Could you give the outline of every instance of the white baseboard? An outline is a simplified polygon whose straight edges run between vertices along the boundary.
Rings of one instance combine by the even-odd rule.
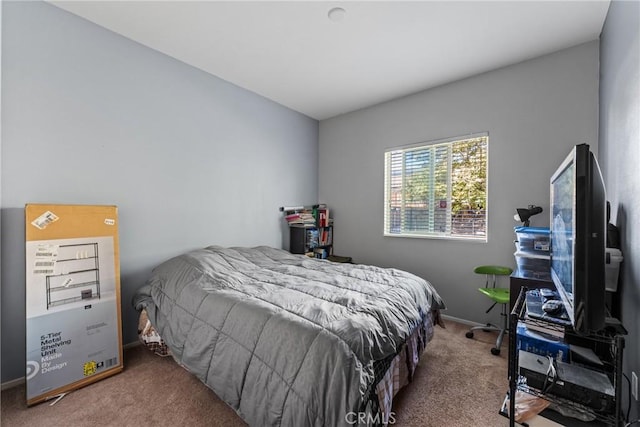
[[[25,377],[21,377],[16,379],[5,382],[0,385],[0,391],[2,391],[21,385],[25,383]]]
[[[453,317],[454,316],[445,315],[441,313],[441,316],[444,320],[448,320],[463,324],[469,325],[472,326],[478,326],[483,325],[483,324],[471,321],[464,319]]]

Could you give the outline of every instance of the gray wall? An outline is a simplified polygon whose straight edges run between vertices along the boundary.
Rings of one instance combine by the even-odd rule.
[[[124,344],[136,340],[136,314],[130,303],[133,294],[156,264],[181,252],[211,244],[248,246],[264,244],[281,247],[283,243],[279,205],[317,203],[317,152],[318,122],[115,34],[50,5],[39,2],[2,2],[2,99],[1,192],[2,382],[24,376],[25,320],[25,277],[24,204],[29,203],[115,204],[119,209],[119,224]]]
[[[483,323],[488,301],[477,292],[480,282],[472,273],[473,266],[490,263],[515,266],[514,255],[514,218],[515,208],[535,204],[542,206],[545,212],[532,218],[531,226],[548,226],[549,177],[575,144],[585,142],[597,147],[598,121],[598,40],[576,47],[352,113],[321,121],[319,143],[319,198],[331,206],[336,217],[335,248],[337,254],[352,256],[356,262],[398,267],[415,273],[431,281],[442,295],[448,307],[446,315]],[[385,148],[484,131],[489,131],[489,230],[487,243],[430,239],[383,237],[383,155]],[[492,310],[495,322],[499,316],[499,310]]]
[[[624,355],[624,373],[630,379],[632,370],[640,376],[640,313],[638,309],[640,305],[640,203],[640,96],[640,4],[636,1],[620,1],[614,0],[610,6],[601,37],[600,126],[600,162],[607,188],[607,194],[612,206],[611,222],[619,226],[624,260],[621,266],[618,299],[622,321],[629,332]],[[640,404],[636,400],[632,406],[630,420],[640,417]],[[627,404],[625,399],[623,406],[626,411]]]
[[[2,37],[3,29],[2,24],[3,8],[1,3],[0,6],[0,98],[2,93],[2,63],[1,59],[2,55]],[[0,101],[0,171],[1,173],[2,155],[2,104]],[[0,225],[2,220],[2,208],[1,210],[2,202],[2,175],[0,172]],[[2,307],[2,300],[1,296],[2,292],[2,283],[1,279],[2,275],[2,264],[0,261],[0,310]],[[0,313],[0,357],[1,355],[2,348],[1,339],[1,326],[2,328],[1,311]],[[2,246],[0,243],[0,260],[2,253]],[[2,234],[2,230],[0,226],[0,241]],[[1,367],[0,368],[0,378],[1,376]],[[1,359],[0,364],[1,365]]]

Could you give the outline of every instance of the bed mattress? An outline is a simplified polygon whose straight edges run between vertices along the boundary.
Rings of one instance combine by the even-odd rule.
[[[133,305],[147,313],[150,323],[160,335],[174,358],[213,390],[252,426],[332,426],[349,425],[349,414],[382,410],[388,406],[383,399],[372,399],[401,351],[418,352],[431,337],[433,315],[445,306],[434,288],[425,280],[405,271],[364,265],[342,264],[295,255],[271,247],[235,248],[212,246],[178,256],[158,266],[146,284],[136,294]],[[411,348],[411,342],[423,343]],[[381,370],[382,362],[390,365]]]

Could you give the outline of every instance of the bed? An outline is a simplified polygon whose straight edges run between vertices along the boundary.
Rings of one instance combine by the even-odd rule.
[[[423,349],[432,338],[434,325],[439,323],[439,311],[444,308],[443,300],[427,281],[405,271],[365,265],[336,263],[292,254],[282,250],[264,246],[251,248],[210,246],[183,254],[167,261],[155,268],[147,283],[135,293],[133,304],[147,318],[143,333],[152,342],[156,352],[168,354],[203,382],[252,426],[331,426],[352,425],[364,420],[371,425],[385,425],[389,419],[393,395],[410,380]]]

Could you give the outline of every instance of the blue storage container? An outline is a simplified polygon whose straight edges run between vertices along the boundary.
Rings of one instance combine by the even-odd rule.
[[[550,247],[550,231],[548,227],[526,227],[520,226],[514,228],[516,235],[515,246],[516,244],[516,251],[523,255],[531,254],[532,255],[549,255]]]

